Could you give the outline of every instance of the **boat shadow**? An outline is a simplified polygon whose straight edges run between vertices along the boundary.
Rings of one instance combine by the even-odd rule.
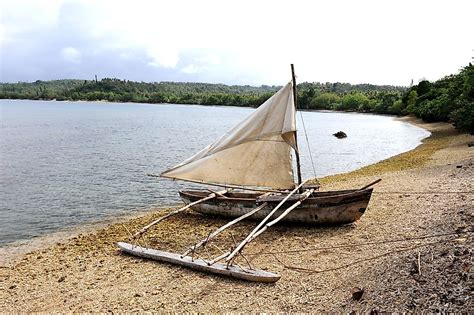
[[[263,241],[273,240],[283,237],[287,238],[292,237],[298,238],[310,236],[313,237],[343,237],[345,234],[353,232],[356,227],[355,223],[332,225],[317,225],[305,223],[279,222],[278,225],[271,226],[254,241],[256,243]],[[193,213],[180,214],[175,217],[175,222],[181,226],[184,233],[191,238],[193,234],[197,238],[205,237],[218,228],[229,222],[229,218],[218,216],[211,216],[193,212]],[[242,239],[256,227],[262,221],[258,220],[243,220],[222,233],[223,238],[231,234],[237,242]]]
[[[312,247],[320,245],[322,241],[334,240],[341,241],[349,238],[355,228],[355,224],[318,226],[308,224],[281,223],[271,227],[250,243],[244,250],[244,255],[248,254],[254,267],[273,270],[275,259],[270,255],[260,255],[260,253],[289,249]],[[229,222],[229,218],[205,215],[198,213],[191,212],[179,214],[162,223],[148,234],[146,247],[158,249],[175,253],[182,253],[191,246],[201,240],[205,239],[215,230]],[[240,222],[234,226],[225,230],[210,242],[208,246],[195,255],[206,260],[210,260],[235,247],[261,222],[248,220]],[[239,283],[245,286],[256,285],[254,283],[241,280],[212,275],[226,282]],[[326,255],[320,251],[319,255]],[[241,258],[240,263],[244,264]]]
[[[301,236],[310,234],[312,235],[316,234],[327,235],[340,235],[354,230],[356,226],[356,223],[338,224],[329,224],[319,225],[307,223],[303,223],[287,222],[283,221],[278,223],[277,225],[272,226],[265,231],[259,239],[264,239],[266,235],[279,237],[282,233],[286,236]],[[201,220],[203,224],[214,223],[222,225],[226,224],[231,219],[220,216],[213,216],[196,213],[189,213],[188,216],[193,220],[194,224],[198,224]],[[238,223],[239,226],[245,226],[249,228],[249,232],[259,224],[262,220],[246,220]],[[271,218],[268,222],[269,222],[277,216]]]
[[[148,235],[148,241],[151,246],[158,246],[164,250],[177,251],[183,251],[187,248],[200,240],[204,239],[218,228],[228,223],[230,218],[218,216],[212,216],[191,212],[179,214],[162,223]],[[351,234],[354,230],[357,224],[333,225],[318,226],[309,224],[286,223],[284,222],[269,228],[250,244],[269,244],[280,239],[291,240],[303,240],[304,244],[316,239],[325,239],[335,237],[344,239],[346,234]],[[208,249],[212,253],[218,253],[217,247],[223,250],[236,246],[242,240],[258,225],[260,221],[244,220],[225,230],[214,239],[212,241],[213,249]]]

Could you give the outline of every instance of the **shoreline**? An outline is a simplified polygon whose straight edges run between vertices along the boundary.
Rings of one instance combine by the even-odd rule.
[[[320,180],[324,183],[331,183],[338,180],[350,179],[350,178],[375,175],[390,172],[405,170],[421,167],[427,163],[432,154],[449,146],[449,136],[472,137],[472,136],[458,132],[454,128],[450,123],[441,122],[429,123],[423,121],[413,116],[404,116],[402,117],[395,117],[396,120],[427,130],[430,134],[428,137],[424,138],[418,146],[411,150],[395,155],[391,157],[349,172],[326,176]]]
[[[79,236],[94,233],[111,225],[118,224],[148,215],[152,212],[156,212],[165,211],[169,209],[176,208],[180,204],[169,204],[161,206],[153,206],[146,209],[141,209],[132,213],[123,213],[119,215],[115,215],[109,214],[108,216],[89,222],[82,223],[57,231],[38,236],[31,239],[19,240],[9,243],[0,246],[0,268],[10,265],[21,259],[26,255],[33,252],[44,250],[51,246],[61,244]]]
[[[324,189],[339,189],[359,187],[379,177],[383,179],[375,188],[371,202],[364,216],[356,223],[343,226],[314,228],[284,225],[272,227],[247,249],[252,265],[282,274],[282,279],[274,285],[262,285],[213,276],[174,266],[138,259],[120,254],[115,243],[128,237],[129,233],[148,223],[160,215],[152,212],[113,224],[24,255],[10,265],[0,268],[4,291],[0,291],[0,307],[8,312],[23,311],[62,312],[121,311],[186,311],[213,312],[258,311],[273,312],[356,311],[362,312],[381,311],[418,312],[422,310],[460,312],[469,311],[470,299],[469,278],[472,237],[473,201],[474,149],[466,146],[474,137],[456,132],[451,125],[444,123],[426,124],[409,117],[410,123],[419,124],[433,134],[415,149],[351,172],[329,176],[322,179]],[[149,232],[146,241],[150,246],[180,253],[183,248],[227,221],[191,213],[177,215]],[[289,249],[327,248],[345,244],[375,242],[380,245],[362,248],[352,247],[314,252],[282,253],[272,256],[261,253]],[[215,245],[222,247],[232,245],[232,238],[244,236],[255,223],[247,222],[236,227],[232,234],[225,232]],[[457,238],[435,238],[438,242],[421,241],[398,244],[390,240],[453,232],[458,233]],[[359,301],[350,298],[353,287],[364,288],[363,298]],[[291,266],[311,270],[321,270],[310,272],[298,271]],[[189,233],[179,233],[180,229]]]
[[[170,204],[160,206],[152,206],[148,208],[137,211],[131,214],[125,213],[117,215],[112,215],[88,222],[73,226],[57,231],[38,236],[30,239],[23,240],[19,240],[6,244],[0,245],[0,267],[14,263],[29,253],[47,248],[53,245],[66,242],[71,239],[84,234],[93,233],[101,229],[107,228],[110,225],[126,222],[146,216],[155,213],[179,207],[182,203]],[[325,176],[318,179],[323,183],[328,183],[328,178],[335,178],[344,177],[349,174],[382,162],[390,160],[399,155],[416,150],[424,143],[422,142],[431,137],[431,131],[429,136],[422,139],[417,147],[380,161],[362,167],[351,171]],[[423,127],[426,124],[417,118],[407,116],[403,117],[398,117],[390,115],[380,115],[383,116],[392,117],[396,120],[404,122],[423,129],[429,132],[429,130]],[[368,113],[350,112],[345,112],[325,110],[306,110],[310,112],[322,112],[352,114],[366,114]],[[224,105],[201,105],[204,106],[214,106],[233,107]],[[57,101],[60,102],[88,102],[86,101]],[[192,105],[202,106],[198,104],[188,104]]]
[[[40,101],[47,102],[70,103],[89,103],[112,104],[123,104],[130,105],[128,104],[145,105],[175,105],[192,106],[215,107],[243,108],[256,109],[256,106],[246,105],[230,105],[208,104],[200,104],[178,103],[167,103],[125,102],[117,102],[105,100],[94,100],[90,101],[86,100],[62,100],[52,99],[48,100],[44,99],[4,99],[0,98],[0,100],[15,101]],[[365,112],[353,111],[349,111],[326,109],[298,109],[298,111],[305,112],[333,113],[351,114],[374,115],[386,117],[391,117],[395,119],[403,118],[407,117],[408,118],[411,116],[400,116],[392,114],[385,113]],[[410,117],[416,120],[420,120],[418,118]]]

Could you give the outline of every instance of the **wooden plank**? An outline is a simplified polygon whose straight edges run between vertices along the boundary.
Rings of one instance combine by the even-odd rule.
[[[283,194],[280,194],[278,195],[260,196],[256,198],[256,202],[280,202],[287,196]],[[289,202],[296,201],[298,201],[299,200],[301,195],[299,194],[295,194],[286,200]]]
[[[237,266],[228,266],[224,264],[217,263],[210,265],[205,261],[201,259],[197,259],[193,260],[191,256],[186,256],[182,257],[178,254],[152,249],[145,248],[127,243],[121,242],[116,243],[123,252],[136,256],[188,267],[195,270],[217,274],[247,281],[272,283],[279,280],[281,275],[269,272],[263,270],[242,268]]]

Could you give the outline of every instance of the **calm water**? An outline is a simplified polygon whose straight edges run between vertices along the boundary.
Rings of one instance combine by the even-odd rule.
[[[123,214],[152,207],[178,202],[177,189],[186,185],[171,181],[147,177],[146,173],[158,173],[190,156],[212,141],[252,112],[251,108],[213,107],[182,105],[112,104],[93,102],[15,101],[0,100],[0,245],[30,238],[114,215]],[[356,114],[304,112],[304,118],[318,176],[350,171],[414,148],[429,134],[425,130],[397,121],[390,117]],[[305,139],[300,131],[299,141],[301,152],[303,178],[313,175]],[[347,139],[339,140],[331,135],[340,130],[349,134]]]

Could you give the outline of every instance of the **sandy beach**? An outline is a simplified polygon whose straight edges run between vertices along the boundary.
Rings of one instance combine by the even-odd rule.
[[[27,253],[21,253],[3,261],[0,267],[0,309],[4,312],[96,312],[141,311],[244,312],[392,311],[404,312],[423,311],[469,312],[474,309],[472,298],[472,245],[474,210],[474,147],[467,146],[474,141],[473,136],[456,132],[451,125],[443,123],[423,123],[411,117],[404,120],[433,132],[418,148],[350,173],[322,178],[322,190],[360,187],[380,177],[382,181],[376,185],[368,210],[357,223],[336,227],[318,227],[283,225],[273,227],[245,249],[246,256],[253,266],[281,274],[281,279],[274,284],[251,283],[205,274],[184,268],[126,256],[117,251],[116,241],[127,241],[131,233],[171,209],[155,211],[79,234],[58,243]],[[152,247],[179,252],[227,221],[186,211],[153,228],[141,242]],[[223,233],[209,250],[209,254],[215,254],[233,244],[233,239],[240,239],[255,226],[255,222],[245,222],[228,232]]]

